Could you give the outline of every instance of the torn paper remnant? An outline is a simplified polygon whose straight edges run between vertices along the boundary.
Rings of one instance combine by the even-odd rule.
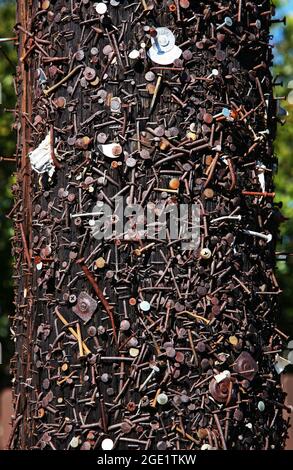
[[[51,155],[51,151],[50,132],[36,149],[29,153],[28,157],[29,156],[32,168],[38,173],[42,174],[43,173],[48,172],[51,177],[55,171],[55,167]]]

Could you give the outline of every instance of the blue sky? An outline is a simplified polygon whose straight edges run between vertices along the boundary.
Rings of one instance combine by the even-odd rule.
[[[284,4],[283,6],[276,9],[276,14],[275,18],[281,18],[284,16],[293,16],[293,0],[284,0]],[[274,36],[272,43],[275,44],[281,41],[282,39],[282,35],[284,30],[284,26],[282,22],[281,24],[275,27],[274,27],[272,32]],[[275,62],[277,62],[281,60],[281,59],[276,53],[275,58]]]
[[[279,13],[284,14],[289,14],[293,15],[293,0],[286,0],[288,1],[284,1],[284,6],[278,9]]]

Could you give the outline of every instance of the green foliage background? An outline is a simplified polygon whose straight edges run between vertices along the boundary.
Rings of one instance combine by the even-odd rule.
[[[275,33],[275,61],[274,74],[279,74],[285,86],[275,88],[276,97],[286,95],[286,100],[282,102],[282,106],[288,110],[287,124],[279,127],[278,136],[275,147],[276,154],[279,158],[279,171],[276,179],[277,201],[284,201],[283,214],[291,219],[281,227],[281,231],[283,240],[279,247],[279,251],[293,253],[293,124],[293,0],[280,0],[275,2],[279,8],[277,17],[283,12],[287,14],[287,26],[284,32],[280,26],[272,27],[272,33]],[[0,162],[0,319],[0,339],[2,343],[4,356],[4,365],[0,367],[0,388],[9,382],[8,369],[9,356],[12,352],[12,345],[9,339],[8,315],[13,314],[12,264],[13,260],[10,254],[10,239],[13,234],[11,224],[5,216],[9,211],[12,204],[12,199],[10,189],[13,179],[14,165],[7,162]],[[2,104],[0,104],[0,156],[12,156],[15,151],[15,133],[12,129],[14,118],[12,113],[4,112],[4,108],[14,109],[16,98],[14,93],[13,78],[17,61],[17,55],[12,43],[0,43],[0,81],[2,88]],[[293,282],[293,256],[289,256],[287,263],[278,262],[278,275],[283,293],[281,300],[282,306],[282,314],[280,320],[283,330],[293,337],[293,304],[292,300]],[[13,27],[15,23],[15,0],[0,0],[0,38],[14,36]]]
[[[293,2],[284,1],[278,3],[282,3],[286,8],[290,7],[286,28],[282,30],[282,34],[278,35],[278,41],[275,54],[276,62],[274,69],[274,74],[280,76],[279,80],[283,80],[283,87],[275,87],[275,96],[285,96],[286,100],[280,103],[287,110],[288,114],[286,121],[286,125],[279,125],[278,132],[275,148],[276,154],[279,158],[279,170],[275,180],[277,195],[276,201],[283,201],[283,207],[282,212],[290,220],[281,226],[282,242],[279,246],[279,251],[292,253],[288,258],[287,263],[281,262],[278,263],[278,276],[283,293],[281,300],[282,313],[280,322],[284,330],[293,337],[293,303],[292,298],[293,288]]]
[[[3,364],[0,368],[0,388],[8,383],[9,378],[8,371],[9,358],[12,352],[12,345],[9,339],[9,331],[8,316],[13,312],[12,265],[13,260],[10,251],[10,239],[13,233],[10,221],[5,217],[12,205],[12,200],[10,188],[13,180],[12,172],[16,169],[14,165],[8,162],[0,162],[0,340],[2,344],[3,356]],[[14,117],[12,113],[3,111],[6,109],[13,109],[15,106],[16,98],[14,89],[13,78],[17,61],[17,53],[12,43],[0,43],[0,81],[2,92],[2,104],[0,104],[0,156],[13,156],[15,149],[15,133],[12,128]],[[15,22],[15,2],[6,0],[0,2],[0,38],[9,37],[14,36],[13,29]]]

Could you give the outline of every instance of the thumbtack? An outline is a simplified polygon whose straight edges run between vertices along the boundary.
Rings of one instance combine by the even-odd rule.
[[[145,387],[157,371],[158,373],[160,369],[156,366],[151,364],[150,367],[152,370],[151,372],[145,380],[141,385],[139,388],[139,391],[141,391],[145,389]]]
[[[272,24],[277,23],[283,23],[285,26],[287,22],[287,19],[285,15],[283,18],[271,19],[271,22]]]
[[[141,256],[143,253],[151,248],[156,245],[155,242],[153,242],[141,248],[137,249],[136,249],[132,252],[137,256]],[[141,309],[141,305],[140,303],[140,307]]]
[[[216,30],[218,30],[224,27],[231,27],[233,24],[233,20],[229,17],[228,16],[224,18],[224,22],[218,26],[217,26]]]
[[[207,76],[207,79],[209,79],[213,77],[217,77],[219,75],[219,71],[217,69],[213,69],[210,75]]]
[[[270,131],[271,130],[267,129],[263,131],[260,131],[257,133],[263,136],[266,135],[270,135]]]
[[[158,40],[158,33],[156,29],[155,28],[151,28],[150,31],[150,35],[153,39],[154,43],[156,46],[158,54],[164,54],[164,52],[161,48],[160,46],[160,42]]]
[[[223,117],[228,118],[230,117],[230,111],[227,107],[223,108],[221,112],[213,116],[214,119],[217,119],[223,116]]]
[[[209,222],[212,223],[220,222],[224,220],[235,220],[240,221],[242,220],[242,216],[241,215],[238,215],[234,216],[225,216],[214,219]]]
[[[203,248],[200,252],[200,256],[204,259],[209,259],[212,255],[211,251],[207,248]]]
[[[159,405],[166,405],[168,402],[168,396],[164,393],[160,393],[157,397],[157,401]]]
[[[257,29],[260,30],[262,26],[262,24],[260,20],[258,19],[254,22],[249,24],[249,26],[250,26],[254,27],[253,26]]]
[[[263,239],[268,243],[272,241],[272,234],[265,234],[249,230],[243,230],[243,233]]]
[[[280,289],[274,273],[275,261],[289,258],[290,253],[275,251],[279,224],[283,219],[280,205],[273,202],[273,176],[278,167],[273,148],[276,122],[285,118],[281,95],[273,99],[271,73],[272,46],[269,28],[274,10],[267,1],[243,1],[137,0],[126,2],[120,0],[70,1],[68,8],[56,8],[51,0],[41,0],[34,12],[20,12],[35,28],[16,27],[22,47],[15,88],[22,88],[17,109],[7,110],[18,117],[14,127],[20,140],[14,161],[24,169],[13,183],[14,207],[9,214],[15,220],[12,240],[17,260],[13,278],[19,286],[11,327],[17,355],[10,361],[15,379],[15,417],[9,448],[68,448],[86,450],[174,450],[283,448],[288,424],[281,414],[285,399],[275,369],[281,373],[293,359],[287,336],[277,328],[275,312]],[[190,228],[199,230],[193,244],[183,244]],[[100,229],[96,228],[108,205],[111,211]],[[101,240],[94,235],[113,228],[112,235]],[[22,412],[22,388],[26,395],[27,409]],[[125,215],[125,203],[134,213]],[[29,335],[25,350],[23,334]],[[164,207],[168,218],[160,218]],[[29,163],[34,170],[28,179]],[[198,206],[198,214],[193,214],[193,205]]]
[[[70,218],[73,219],[83,217],[90,217],[99,216],[104,214],[104,212],[98,212],[92,211],[94,212],[78,213],[74,214],[70,214]]]
[[[101,446],[101,447],[104,451],[108,451],[113,449],[114,447],[114,443],[111,438],[106,438],[102,441]]]

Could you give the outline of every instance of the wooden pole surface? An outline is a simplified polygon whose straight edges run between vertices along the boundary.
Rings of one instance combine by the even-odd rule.
[[[277,328],[279,287],[275,275],[275,246],[278,235],[278,208],[273,199],[273,176],[277,165],[272,145],[279,117],[269,68],[273,59],[269,31],[273,9],[269,2],[163,0],[92,2],[18,0],[17,32],[19,40],[18,95],[18,173],[14,191],[17,208],[12,215],[15,226],[14,249],[15,256],[16,310],[12,321],[16,350],[11,366],[14,377],[15,418],[10,449],[124,449],[131,450],[242,449],[279,449],[284,447],[287,425],[281,414],[285,408],[279,373],[287,336]],[[175,238],[173,230],[181,216],[173,212],[184,206],[199,208],[199,221],[189,214],[187,228],[199,229],[198,244],[186,247],[183,225]],[[137,205],[154,217],[171,210],[171,225],[146,223],[146,212],[138,220],[120,211],[122,202],[129,210]],[[110,209],[110,213],[98,227],[99,212]],[[98,237],[113,228],[112,237]]]

